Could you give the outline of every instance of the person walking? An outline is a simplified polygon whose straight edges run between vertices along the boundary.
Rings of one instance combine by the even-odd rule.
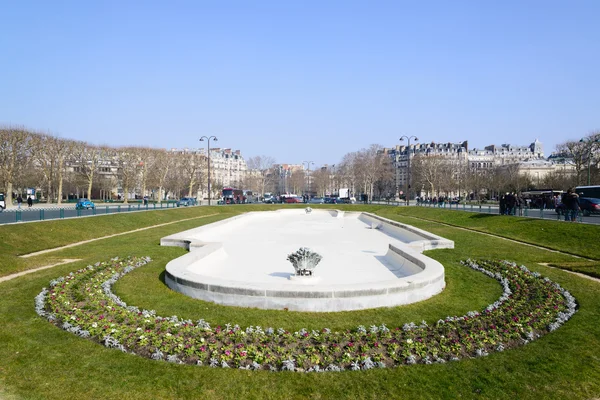
[[[20,194],[19,194],[16,200],[17,200],[18,209],[21,209],[21,207],[23,200]]]
[[[28,207],[31,208],[33,204],[33,199],[31,195],[29,197],[28,195],[27,201]]]

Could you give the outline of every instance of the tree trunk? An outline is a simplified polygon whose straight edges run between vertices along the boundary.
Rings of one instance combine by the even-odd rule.
[[[58,176],[58,196],[57,203],[58,205],[62,204],[62,197],[63,177],[63,170],[64,160],[60,159],[58,166],[58,172],[57,170]]]
[[[13,187],[12,181],[10,181],[6,183],[6,189],[7,191],[5,195],[5,204],[7,209],[13,207],[12,199],[12,195]]]
[[[48,185],[48,192],[46,198],[47,196],[47,203],[52,203],[53,201],[52,197],[51,199],[52,193],[52,182],[49,178]]]
[[[59,173],[58,184],[58,191],[57,196],[58,194],[57,204],[60,205],[62,204],[62,194],[63,178],[62,173]]]
[[[92,197],[91,195],[93,179],[94,175],[94,171],[92,170],[90,175],[89,178],[88,187],[87,196],[91,201]]]

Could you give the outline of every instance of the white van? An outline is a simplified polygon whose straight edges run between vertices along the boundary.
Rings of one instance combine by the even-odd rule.
[[[3,193],[0,193],[0,212],[4,210],[6,208],[6,204],[5,197]]]

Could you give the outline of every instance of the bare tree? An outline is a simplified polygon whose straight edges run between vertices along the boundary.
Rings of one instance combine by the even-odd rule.
[[[149,179],[158,190],[158,200],[161,201],[166,197],[163,192],[166,185],[166,181],[169,174],[175,166],[176,156],[175,154],[162,149],[155,150],[154,159],[154,167],[151,171]]]
[[[145,197],[146,193],[147,185],[150,172],[154,168],[156,160],[155,155],[155,150],[151,148],[143,147],[138,149],[139,163],[139,177],[141,188],[141,195]]]
[[[301,193],[305,185],[305,171],[298,169],[292,170],[291,175],[288,180],[288,187],[291,188],[292,193],[297,194]]]
[[[73,156],[77,166],[76,172],[86,179],[87,184],[87,188],[86,192],[88,197],[91,198],[92,194],[93,183],[95,180],[97,172],[110,153],[106,147],[96,146],[83,142],[76,142],[73,151]]]
[[[414,184],[421,187],[432,196],[439,196],[439,188],[442,178],[442,168],[445,162],[444,157],[433,155],[427,155],[417,154],[411,162],[411,166]]]
[[[275,162],[273,158],[265,155],[257,156],[248,159],[247,164],[248,170],[251,170],[253,172],[250,176],[254,177],[256,180],[257,189],[260,193],[261,197],[265,192],[265,188],[270,185],[271,185],[274,178],[274,175],[271,170]]]
[[[188,196],[193,197],[194,187],[198,184],[199,178],[203,171],[203,170],[207,168],[206,163],[207,159],[204,155],[196,152],[190,152],[179,155],[180,161],[179,165],[181,173],[183,174],[188,184]]]
[[[184,175],[180,173],[180,160],[174,158],[172,168],[169,168],[166,178],[164,182],[164,187],[166,194],[170,193],[177,198],[183,197],[180,195],[187,184],[184,178]]]
[[[559,165],[558,168],[544,177],[542,184],[545,188],[560,189],[564,189],[576,186],[577,184],[577,176],[570,171],[567,171],[564,165],[562,169]]]
[[[359,152],[352,152],[347,154],[343,157],[341,162],[337,168],[338,189],[345,187],[349,188],[354,194],[359,181],[358,177],[360,169],[360,164],[357,160]]]
[[[21,127],[5,127],[0,129],[0,179],[4,184],[7,196],[6,207],[12,207],[12,200],[13,186],[19,174],[23,172],[28,163],[32,146],[32,139],[35,134],[28,131]]]
[[[121,186],[123,190],[124,203],[128,203],[128,199],[131,191],[135,189],[139,181],[140,156],[139,156],[137,147],[124,147],[116,149],[116,160],[118,167],[118,174]]]
[[[323,167],[315,170],[312,174],[312,181],[314,185],[315,190],[319,196],[324,197],[325,193],[329,186],[330,182],[330,175],[329,171],[327,167]]]
[[[52,202],[53,198],[54,181],[55,179],[57,165],[56,154],[52,151],[53,143],[56,139],[48,134],[41,134],[33,137],[32,144],[32,154],[35,163],[41,171],[43,175],[44,182],[46,185],[46,197],[48,202]]]
[[[395,174],[394,167],[391,160],[387,155],[383,154],[379,154],[380,164],[376,179],[373,186],[375,191],[380,198],[384,197],[388,199],[394,197],[396,191],[395,182]]]
[[[72,156],[74,146],[76,142],[72,140],[68,140],[59,138],[55,138],[51,143],[50,151],[55,152],[55,157],[57,161],[57,179],[58,183],[57,194],[57,204],[62,204],[63,192],[63,183],[66,173],[67,162],[67,158]]]

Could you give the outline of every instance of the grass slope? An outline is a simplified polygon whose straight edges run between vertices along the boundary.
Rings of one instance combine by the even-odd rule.
[[[581,238],[591,234],[588,226],[550,221],[520,222],[509,217],[477,218],[463,212],[369,206],[360,208],[422,228],[455,241],[456,249],[430,251],[428,255],[442,262],[446,268],[447,288],[443,293],[427,301],[409,306],[339,313],[301,313],[224,307],[188,298],[167,289],[162,282],[164,267],[168,261],[184,253],[183,249],[157,246],[161,237],[248,210],[274,209],[268,206],[245,207],[200,207],[171,211],[164,216],[160,212],[119,215],[122,219],[102,220],[111,216],[0,227],[4,247],[0,259],[0,273],[14,270],[18,254],[63,245],[84,238],[98,237],[158,223],[185,219],[215,213],[219,214],[98,241],[33,258],[17,268],[25,269],[53,258],[82,258],[80,262],[55,267],[0,284],[0,397],[31,399],[221,399],[226,398],[273,399],[404,398],[438,399],[473,398],[506,399],[586,399],[600,397],[600,359],[597,354],[600,335],[600,284],[538,263],[562,265],[578,261],[572,256],[523,245],[438,223],[462,226],[518,239],[527,238],[528,242],[600,260],[600,252],[595,243],[586,249],[575,245],[575,240],[555,240],[564,236]],[[157,311],[159,315],[208,320],[214,326],[227,323],[281,327],[288,329],[313,328],[349,329],[358,325],[385,324],[394,328],[408,322],[429,321],[481,309],[498,298],[502,290],[495,281],[459,265],[460,260],[468,257],[509,259],[522,263],[559,283],[573,294],[580,304],[580,311],[560,329],[524,347],[482,358],[439,365],[416,365],[386,370],[316,374],[256,372],[176,365],[148,360],[104,348],[56,328],[34,314],[33,299],[50,280],[91,263],[119,255],[150,255],[153,263],[126,276],[115,287],[115,292],[128,303]],[[552,234],[540,233],[541,227]]]

